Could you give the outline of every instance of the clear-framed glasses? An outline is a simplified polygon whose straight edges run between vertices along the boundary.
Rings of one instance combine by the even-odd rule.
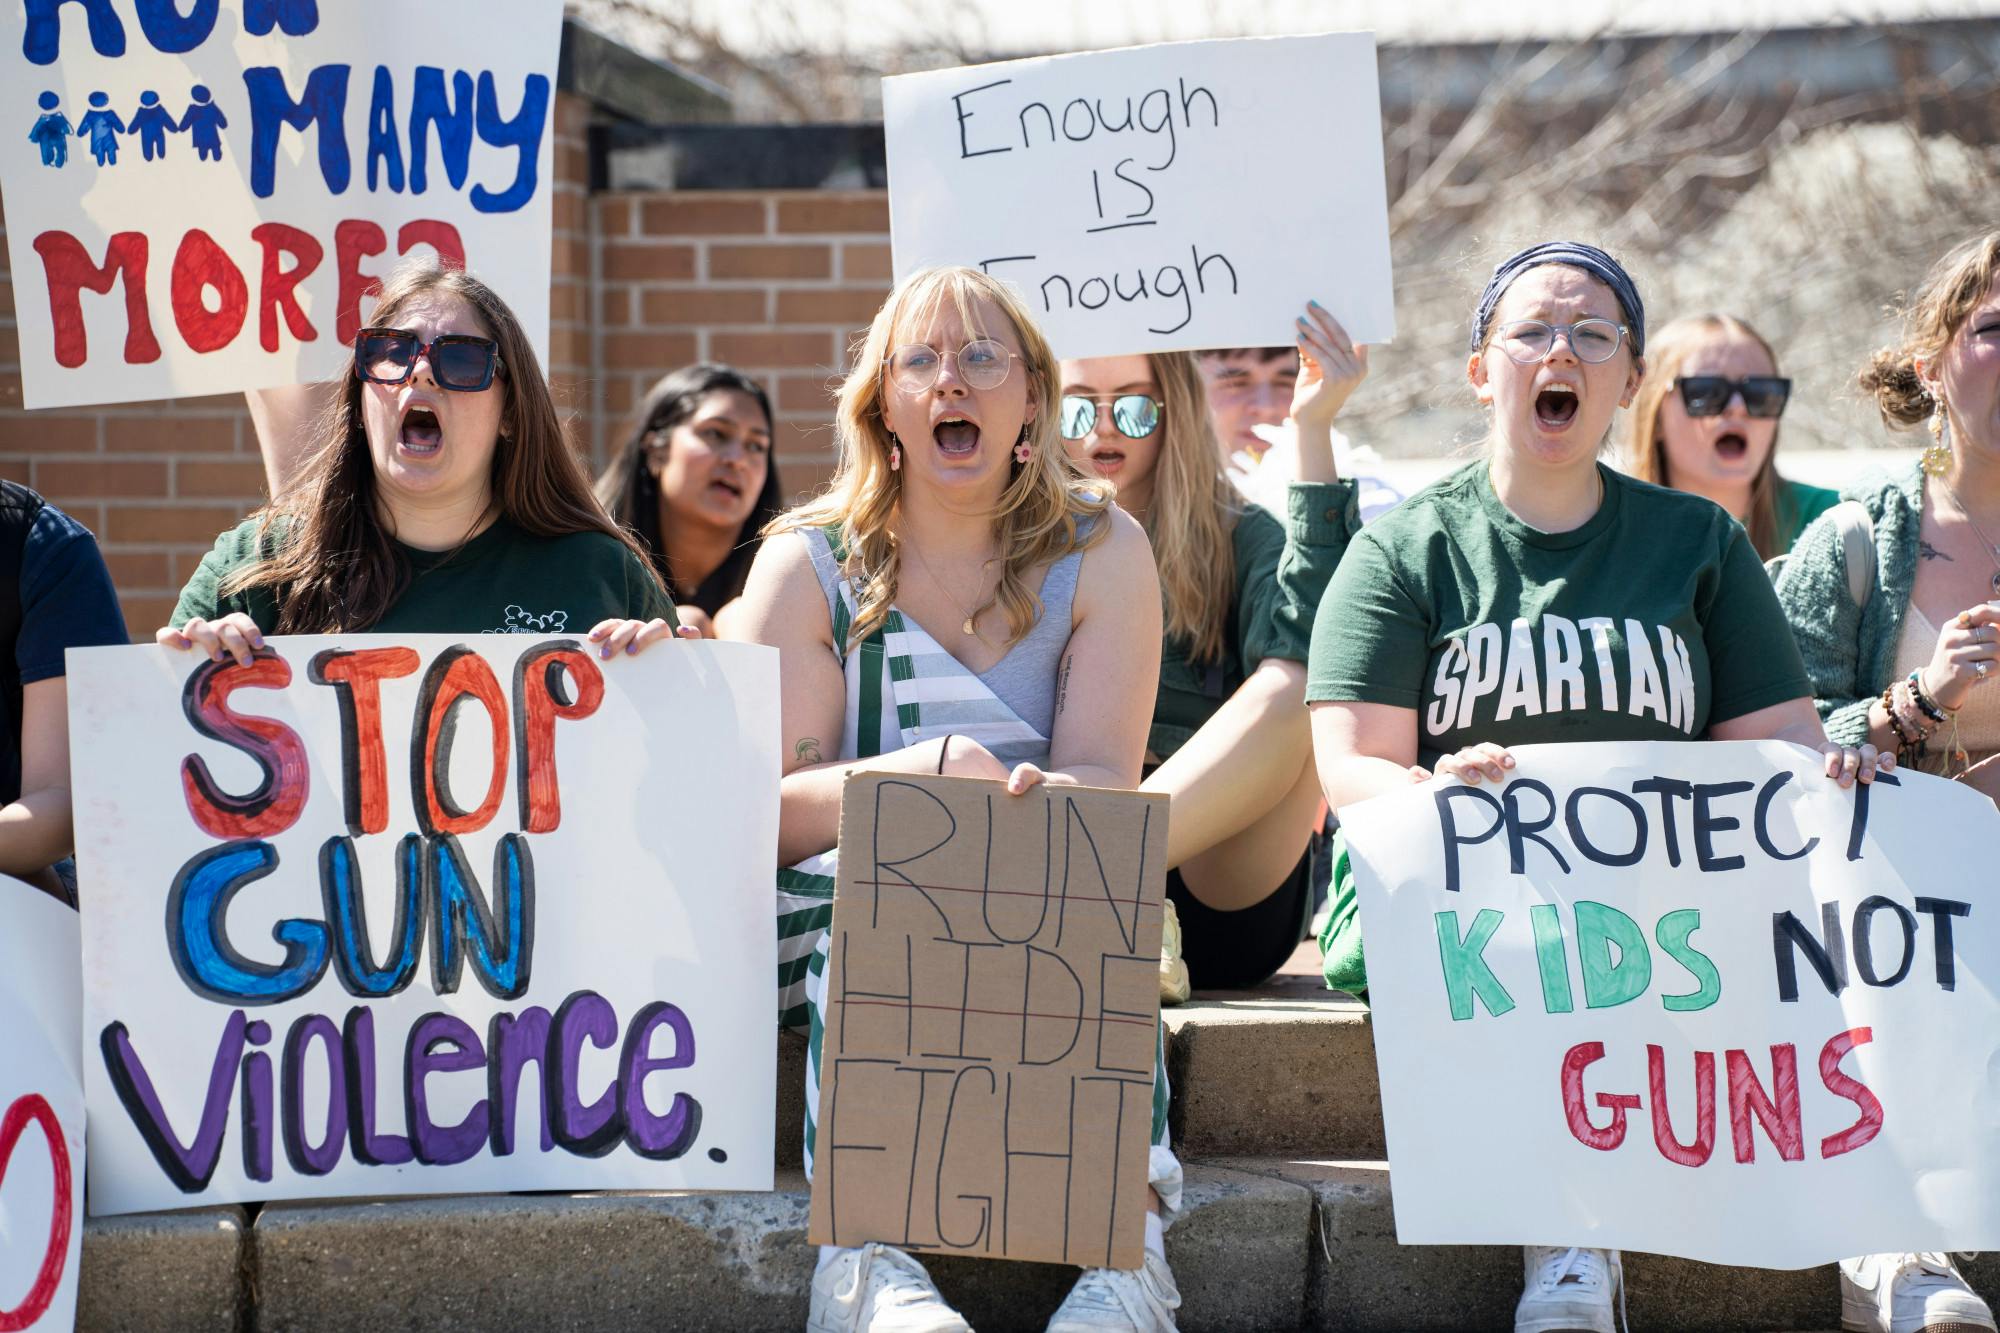
[[[1494,340],[1510,358],[1519,364],[1535,364],[1547,359],[1559,335],[1566,339],[1574,355],[1581,361],[1594,364],[1607,361],[1615,355],[1627,333],[1626,327],[1601,318],[1590,318],[1570,324],[1552,324],[1537,320],[1514,321],[1501,327]]]
[[[1162,406],[1158,399],[1142,394],[1129,394],[1114,396],[1093,396],[1069,394],[1061,398],[1060,411],[1061,431],[1064,439],[1079,440],[1091,434],[1096,427],[1101,404],[1109,403],[1110,420],[1119,433],[1128,438],[1141,439],[1150,436],[1157,428],[1161,419]]]
[[[1007,379],[1016,356],[996,340],[983,338],[970,341],[956,352],[940,352],[926,344],[909,344],[894,349],[886,367],[891,382],[904,392],[919,393],[929,390],[936,383],[947,357],[955,358],[959,375],[969,387],[983,390],[996,388]]]

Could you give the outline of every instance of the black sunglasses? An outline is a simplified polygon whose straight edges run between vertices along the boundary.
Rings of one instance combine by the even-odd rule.
[[[1158,400],[1144,394],[1127,394],[1109,398],[1111,421],[1118,431],[1127,438],[1142,439],[1152,434],[1159,425],[1162,407]],[[1096,428],[1099,399],[1073,394],[1062,397],[1060,411],[1062,436],[1069,440],[1083,439]]]
[[[1686,410],[1692,417],[1708,417],[1723,414],[1733,396],[1740,394],[1747,414],[1754,418],[1770,419],[1780,417],[1787,404],[1791,387],[1790,378],[1774,376],[1751,376],[1738,379],[1712,375],[1681,376],[1675,382]]]
[[[354,350],[355,374],[366,381],[396,386],[408,381],[420,356],[428,357],[435,382],[443,389],[468,392],[486,389],[503,369],[496,341],[475,335],[443,334],[426,344],[411,330],[372,327],[362,329],[356,336]]]

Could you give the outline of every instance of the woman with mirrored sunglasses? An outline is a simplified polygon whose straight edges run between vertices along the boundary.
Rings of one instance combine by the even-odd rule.
[[[600,501],[649,553],[675,601],[680,619],[712,636],[717,615],[742,592],[764,528],[783,511],[783,494],[772,455],[773,416],[768,395],[753,379],[727,366],[703,362],[678,369],[658,380],[642,401],[634,430],[596,484]]]
[[[1196,984],[1206,989],[1251,987],[1273,974],[1305,937],[1313,905],[1314,834],[1321,807],[1303,698],[1311,622],[1321,594],[1358,521],[1355,488],[1338,478],[1332,446],[1332,419],[1366,373],[1366,348],[1355,348],[1332,316],[1314,304],[1299,323],[1301,372],[1291,408],[1301,444],[1284,520],[1240,498],[1227,478],[1207,407],[1199,364],[1189,352],[1064,361],[1061,433],[1077,464],[1116,485],[1119,505],[1143,524],[1154,545],[1164,614],[1159,687],[1151,718],[1143,789],[1170,795],[1168,911],[1161,963],[1162,1001],[1179,1004]]]
[[[1759,556],[1766,560],[1786,554],[1807,525],[1839,500],[1838,492],[1786,479],[1775,468],[1778,422],[1790,395],[1791,381],[1780,375],[1772,346],[1745,322],[1730,316],[1709,314],[1672,321],[1652,336],[1647,377],[1637,392],[1624,429],[1624,462],[1632,475],[1655,484],[1707,496],[1743,524]]]
[[[333,409],[318,420],[296,481],[256,515],[222,535],[191,577],[159,642],[246,662],[268,633],[521,631],[583,633],[608,657],[674,634],[674,613],[644,552],[604,511],[568,443],[531,345],[508,305],[467,272],[417,261],[398,270],[381,291],[370,325],[356,337],[353,369]]]

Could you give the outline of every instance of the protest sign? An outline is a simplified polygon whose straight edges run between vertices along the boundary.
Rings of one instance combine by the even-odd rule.
[[[1141,1263],[1147,1188],[1158,1032],[1158,971],[1168,804],[1165,796],[1046,786],[1011,798],[1000,781],[862,774],[844,788],[838,878],[829,946],[809,1240],[823,1244],[891,1243],[912,1249],[1129,1269]]]
[[[33,408],[197,395],[326,379],[345,372],[354,331],[364,322],[380,279],[407,254],[434,254],[467,266],[503,295],[547,364],[554,94],[561,16],[560,0],[351,0],[204,0],[191,6],[148,0],[28,0],[0,7],[0,165],[26,406]]]
[[[1796,1269],[1862,1253],[1988,1248],[2000,1243],[2000,882],[1991,871],[2000,811],[1970,787],[1900,772],[1845,792],[1825,776],[1818,753],[1769,742],[1524,745],[1504,790],[1438,780],[1341,811],[1360,898],[1398,1234],[1403,1243],[1501,1243],[1624,1248],[1742,1266]]]
[[[84,1035],[94,1214],[274,1198],[560,1188],[770,1188],[775,1084],[773,885],[779,773],[776,652],[751,645],[668,643],[602,663],[572,639],[522,635],[279,637],[247,667],[151,646],[71,650],[69,688],[84,916]]]
[[[1319,300],[1359,343],[1391,340],[1394,314],[1376,61],[1372,33],[1187,42],[1005,62],[886,78],[882,86],[895,274],[943,263],[979,267],[1016,285],[1059,356],[1069,358],[1212,347],[1292,345],[1308,298]]]
[[[21,882],[0,876],[0,1330],[68,1330],[74,1325],[81,1237],[85,1148],[82,1074],[79,1065],[79,929],[75,911]]]

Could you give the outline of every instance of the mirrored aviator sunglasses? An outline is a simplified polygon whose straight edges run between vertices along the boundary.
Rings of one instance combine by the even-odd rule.
[[[1705,375],[1678,377],[1676,384],[1686,411],[1691,417],[1710,417],[1725,413],[1732,397],[1741,393],[1746,414],[1752,418],[1771,419],[1780,417],[1787,404],[1791,387],[1790,378],[1774,376],[1752,376],[1739,379]]]
[[[1161,405],[1158,400],[1144,394],[1128,394],[1109,399],[1112,425],[1126,438],[1141,439],[1151,435],[1158,427],[1161,417]],[[1099,400],[1080,395],[1064,395],[1060,407],[1062,437],[1071,440],[1084,439],[1096,428]]]
[[[474,335],[444,334],[425,345],[413,331],[387,328],[363,328],[355,337],[355,374],[366,381],[395,386],[409,381],[419,357],[428,357],[433,379],[442,389],[470,392],[486,389],[503,369],[496,341]]]

